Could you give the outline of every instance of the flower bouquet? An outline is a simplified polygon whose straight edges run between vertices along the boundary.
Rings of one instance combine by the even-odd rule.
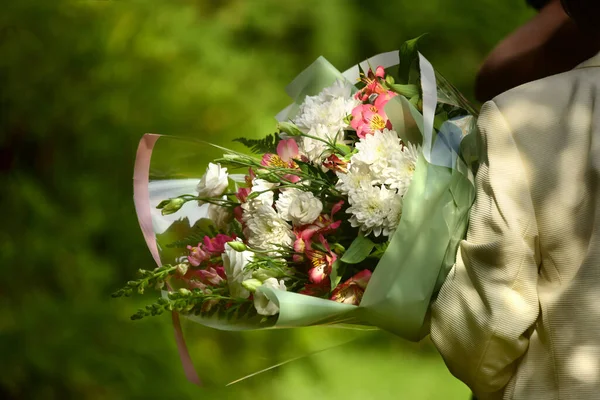
[[[146,240],[159,268],[141,271],[141,279],[130,282],[114,296],[123,296],[153,288],[163,291],[157,301],[134,314],[133,320],[171,310],[188,319],[218,329],[233,330],[298,327],[329,324],[364,325],[384,329],[411,340],[418,340],[427,334],[427,315],[429,304],[455,260],[458,243],[464,236],[474,195],[472,165],[476,158],[474,135],[476,112],[417,50],[417,38],[402,45],[400,51],[380,54],[342,73],[320,57],[285,89],[295,102],[278,115],[277,133],[258,140],[246,138],[235,139],[250,148],[248,153],[235,152],[219,146],[158,135],[145,135],[138,150],[134,180],[136,209]],[[199,154],[207,154],[213,159],[203,175],[191,170]]]

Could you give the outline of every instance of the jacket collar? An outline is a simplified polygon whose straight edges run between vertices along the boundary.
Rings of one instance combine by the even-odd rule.
[[[600,67],[600,53],[598,53],[598,54],[578,65],[575,69],[585,68],[592,67]]]

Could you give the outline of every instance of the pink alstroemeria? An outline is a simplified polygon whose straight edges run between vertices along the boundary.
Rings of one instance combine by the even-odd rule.
[[[303,262],[305,259],[304,254],[308,246],[310,246],[307,239],[302,237],[303,232],[294,230],[294,233],[296,236],[293,246],[294,253],[292,257],[294,262],[299,263]]]
[[[391,130],[392,126],[383,109],[379,109],[373,105],[367,104],[362,104],[353,109],[352,114],[351,127],[357,132],[357,136],[362,139],[368,135],[386,128]]]
[[[292,183],[297,183],[302,179],[296,175],[292,174],[287,174],[282,177],[283,179]]]
[[[282,139],[278,144],[277,149],[277,153],[281,160],[290,165],[295,165],[294,160],[299,158],[299,149],[297,144],[294,139]]]
[[[191,266],[198,267],[202,263],[210,259],[210,254],[203,249],[202,243],[200,243],[194,247],[188,245],[187,248],[190,252],[187,258]]]
[[[336,172],[347,173],[347,169],[348,161],[343,160],[338,157],[337,155],[333,154],[332,154],[326,158],[323,162],[323,167]]]
[[[218,234],[215,238],[211,238],[208,236],[204,236],[204,249],[214,255],[222,254],[225,250],[225,244],[232,241],[236,239],[235,235],[230,236],[222,234]]]
[[[298,145],[294,139],[284,139],[279,142],[277,148],[277,154],[265,153],[261,161],[261,165],[266,166],[288,168],[296,169],[297,165],[293,160],[300,158]]]
[[[341,209],[345,201],[341,200],[333,206],[330,214],[321,214],[312,224],[308,225],[296,230],[297,236],[298,236],[305,240],[309,240],[316,234],[324,235],[332,232],[339,228],[342,222],[342,220],[334,221],[334,215],[341,210]]]
[[[331,274],[333,264],[334,264],[337,259],[337,255],[331,251],[329,244],[323,236],[324,235],[319,235],[319,240],[327,252],[322,251],[309,248],[306,249],[306,254],[312,266],[308,272],[309,279],[312,283],[319,284]]]
[[[240,187],[237,192],[236,194],[236,198],[242,203],[244,203],[248,200],[247,199],[251,192],[251,190],[250,188]]]
[[[384,116],[387,120],[387,116],[384,111],[383,112],[385,106],[389,101],[389,100],[398,95],[397,93],[390,91],[386,91],[386,92],[379,95],[377,97],[374,103],[374,106],[379,110],[380,114]]]
[[[359,305],[372,274],[370,270],[363,270],[335,288],[330,299],[341,303],[348,304]]]
[[[361,81],[366,85],[360,91],[356,93],[355,98],[359,100],[364,102],[368,101],[371,95],[384,93],[386,90],[380,82],[380,79],[385,79],[385,71],[382,66],[378,66],[375,73],[370,69],[368,70],[367,75],[362,75]]]
[[[301,294],[307,295],[315,297],[322,297],[328,294],[330,290],[331,283],[330,282],[330,278],[326,277],[321,283],[317,284],[313,283],[309,283],[305,284],[304,288],[299,291],[300,295]]]

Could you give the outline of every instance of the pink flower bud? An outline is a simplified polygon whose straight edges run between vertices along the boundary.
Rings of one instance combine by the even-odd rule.
[[[188,246],[187,245],[187,249],[191,252],[190,253],[187,258],[191,266],[198,267],[202,263],[210,258],[210,256],[207,252],[203,250],[201,242],[196,247]]]

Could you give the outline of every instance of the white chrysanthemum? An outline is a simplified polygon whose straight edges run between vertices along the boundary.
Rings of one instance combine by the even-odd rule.
[[[389,168],[391,159],[396,155],[402,152],[402,145],[397,133],[392,130],[385,129],[381,131],[376,131],[373,135],[369,135],[357,142],[355,146],[358,152],[352,156],[351,162],[358,161],[369,165],[374,179],[374,184],[379,183],[383,183],[385,179],[384,175],[384,171]]]
[[[306,156],[313,163],[320,165],[324,159],[332,153],[330,146],[326,143],[343,143],[345,136],[345,130],[332,131],[324,125],[315,125],[307,133],[315,138],[306,137],[302,137],[299,143],[299,149],[301,154]]]
[[[280,249],[280,247],[291,248],[295,238],[290,226],[275,210],[272,206],[261,202],[250,201],[245,204],[252,203],[251,206],[244,208],[243,216],[243,220],[245,224],[244,234],[246,237],[250,246],[255,249],[268,251],[272,251]]]
[[[279,311],[279,307],[273,302],[268,299],[266,295],[259,290],[254,293],[254,305],[258,314],[266,316],[276,315]],[[279,281],[275,278],[267,278],[263,283],[262,287],[272,288],[273,289],[285,291],[287,290],[283,280],[279,280]]]
[[[269,206],[273,205],[274,197],[274,193],[272,189],[278,186],[278,183],[273,183],[262,179],[254,178],[252,184],[251,193],[261,193],[251,202],[258,202],[269,205]]]
[[[325,99],[330,98],[339,98],[339,97],[347,99],[352,98],[353,85],[346,81],[337,79],[334,84],[322,90],[320,96]]]
[[[226,230],[227,226],[232,219],[232,214],[228,208],[215,204],[209,204],[208,209],[208,218],[213,221],[217,228],[224,230]],[[222,200],[227,200],[227,196],[223,196]]]
[[[227,168],[222,168],[219,164],[209,163],[208,167],[197,186],[197,189],[199,197],[217,197],[222,195],[228,187],[228,177]]]
[[[376,186],[364,185],[359,189],[354,191],[349,194],[349,202],[350,206],[346,212],[352,214],[349,220],[352,227],[358,227],[367,234],[372,233],[376,236],[384,235],[388,236],[392,230],[390,227],[390,222],[396,222],[396,215],[392,215],[398,207],[397,191],[388,189],[384,186]],[[398,225],[396,224],[393,229]]]
[[[316,96],[306,96],[300,108],[297,117],[292,121],[306,134],[313,128],[318,125],[324,125],[332,136],[349,126],[345,119],[360,102],[352,97],[352,87],[349,83],[341,81],[336,81],[333,85],[323,90]]]
[[[398,192],[390,203],[390,212],[387,217],[386,221],[388,230],[387,236],[392,236],[395,231],[399,225],[402,213],[403,203],[403,198]]]
[[[398,189],[399,194],[404,195],[406,192],[412,180],[418,159],[421,150],[420,146],[416,146],[409,142],[400,152],[393,154],[388,166],[383,172],[383,181],[390,189]]]
[[[354,191],[359,189],[364,185],[371,185],[373,178],[369,166],[362,162],[356,160],[351,162],[348,167],[348,171],[346,173],[338,172],[337,176],[339,180],[336,184],[336,188],[346,195]]]

